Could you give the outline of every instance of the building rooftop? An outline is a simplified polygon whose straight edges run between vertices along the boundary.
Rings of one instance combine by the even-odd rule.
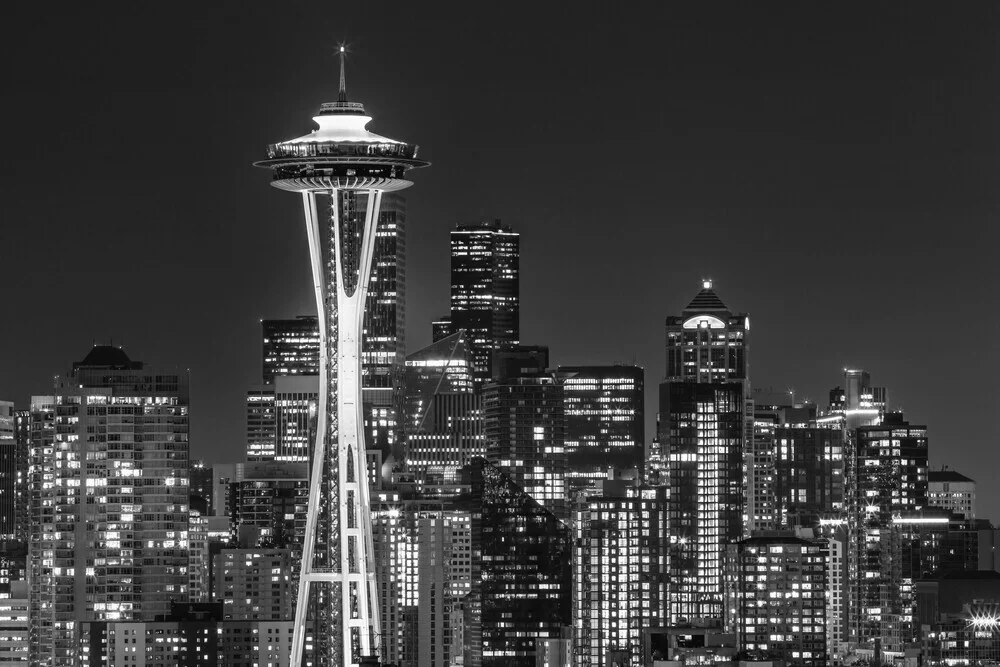
[[[685,309],[685,312],[692,311],[702,312],[721,311],[729,312],[728,308],[721,300],[713,289],[712,280],[704,280],[702,288]]]
[[[142,368],[142,364],[131,360],[121,347],[117,347],[110,345],[95,345],[82,361],[74,362],[73,369],[84,367],[97,368],[104,368],[116,370],[136,370]]]
[[[961,482],[974,483],[974,480],[953,470],[930,470],[928,473],[928,482],[943,482],[956,483]]]

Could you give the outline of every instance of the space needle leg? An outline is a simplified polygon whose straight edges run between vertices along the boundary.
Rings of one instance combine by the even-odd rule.
[[[303,192],[302,196],[311,261],[319,327],[320,351],[318,418],[311,471],[306,526],[303,542],[290,665],[294,667],[301,665],[306,633],[306,625],[310,587],[312,580],[317,518],[319,513],[319,503],[322,486],[322,477],[326,448],[328,390],[327,371],[328,362],[325,299],[326,292],[323,271],[322,248],[316,206],[315,193]]]

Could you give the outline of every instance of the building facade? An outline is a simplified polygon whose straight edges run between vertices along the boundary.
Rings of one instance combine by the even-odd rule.
[[[169,612],[172,601],[188,597],[188,378],[185,373],[150,369],[129,359],[121,348],[97,346],[65,376],[56,378],[54,395],[32,397],[30,434],[31,548],[29,555],[31,615],[31,660],[55,666],[76,664],[82,624],[90,621],[147,620]]]
[[[505,345],[517,345],[520,341],[519,296],[519,234],[497,220],[473,225],[459,225],[451,234],[451,299],[450,332],[467,331],[469,345],[473,355],[476,385],[480,386],[491,378],[494,353]]]
[[[827,666],[827,592],[829,557],[826,541],[802,539],[791,533],[764,533],[760,536],[745,539],[727,546],[727,627],[737,634],[738,647],[752,660],[784,660],[788,664],[822,667]]]
[[[707,618],[722,619],[724,558],[726,545],[742,536],[746,501],[744,490],[744,459],[746,443],[753,433],[752,402],[748,393],[747,360],[749,317],[731,312],[713,290],[711,281],[705,281],[702,289],[680,315],[666,318],[667,379],[661,384],[657,442],[651,457],[652,478],[670,487],[670,622],[672,626]]]
[[[557,373],[563,386],[566,433],[565,444],[567,489],[571,493],[576,489],[599,488],[601,480],[605,479],[609,468],[621,470],[633,468],[642,473],[645,461],[644,386],[644,370],[637,366],[616,365],[612,366],[559,366]]]
[[[407,356],[405,377],[404,426],[406,443],[404,455],[406,470],[420,474],[430,467],[452,466],[459,467],[466,465],[476,456],[484,456],[486,451],[483,430],[481,396],[474,391],[472,357],[465,339],[467,333],[460,331]]]
[[[573,596],[574,649],[573,664],[582,667],[608,664],[610,658],[627,659],[616,664],[645,665],[650,657],[643,652],[643,630],[662,626],[667,620],[667,590],[669,582],[666,557],[668,541],[667,487],[646,488],[615,481],[605,481],[600,494],[589,497],[584,507],[576,512],[575,521]]]
[[[938,507],[958,514],[967,519],[976,519],[976,482],[954,470],[929,470],[928,475],[928,504],[933,507]]]
[[[483,390],[484,431],[486,440],[487,459],[506,473],[530,496],[562,520],[568,519],[569,513],[566,490],[565,416],[564,387],[552,375],[543,375],[534,377],[513,378],[501,383],[488,384]]]

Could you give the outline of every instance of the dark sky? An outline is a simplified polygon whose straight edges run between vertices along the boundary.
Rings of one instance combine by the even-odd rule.
[[[1,282],[5,306],[0,333],[0,395],[24,404],[97,341],[113,340],[137,360],[191,369],[193,390],[192,452],[211,460],[238,460],[243,450],[243,392],[259,375],[259,319],[314,312],[298,197],[268,187],[268,174],[250,167],[268,143],[304,134],[319,103],[336,98],[335,42],[348,40],[350,98],[366,103],[376,132],[418,143],[433,166],[414,174],[417,185],[408,192],[408,349],[430,342],[429,321],[447,310],[448,230],[456,224],[500,216],[522,233],[522,340],[550,346],[555,364],[634,360],[646,367],[650,413],[664,366],[663,317],[680,310],[709,276],[731,308],[752,314],[751,377],[756,387],[791,388],[822,403],[845,365],[867,368],[913,422],[929,424],[933,465],[948,464],[980,480],[980,515],[1000,519],[998,404],[997,216],[1000,9],[993,3],[666,3],[654,14],[617,2],[598,14],[571,3],[408,4],[378,2],[79,4],[68,13],[37,4],[6,15],[0,107],[4,132]]]

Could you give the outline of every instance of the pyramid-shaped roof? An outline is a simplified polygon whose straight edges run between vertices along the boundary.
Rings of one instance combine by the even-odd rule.
[[[714,311],[729,312],[728,308],[722,301],[713,289],[711,280],[707,280],[703,282],[703,287],[684,310],[685,313],[692,312],[697,312],[701,313]]]

